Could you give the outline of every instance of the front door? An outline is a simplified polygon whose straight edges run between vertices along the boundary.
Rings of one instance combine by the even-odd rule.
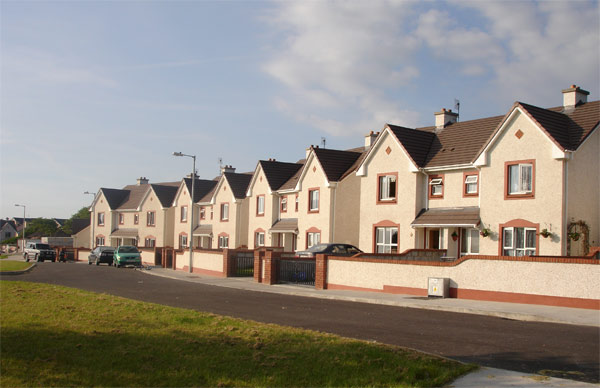
[[[440,245],[439,243],[440,231],[439,229],[429,230],[428,247],[428,249],[439,249]]]

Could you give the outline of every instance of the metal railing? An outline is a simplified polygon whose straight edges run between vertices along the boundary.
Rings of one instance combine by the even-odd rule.
[[[316,260],[297,260],[279,259],[277,267],[277,283],[289,284],[306,285],[315,286],[315,276]]]
[[[236,252],[234,258],[234,264],[235,268],[233,276],[238,277],[252,277],[254,274],[254,254],[253,250],[248,252]]]

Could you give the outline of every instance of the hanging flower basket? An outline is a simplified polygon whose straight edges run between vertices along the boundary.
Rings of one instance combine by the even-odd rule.
[[[573,232],[568,234],[569,238],[573,240],[574,241],[578,241],[580,237],[580,233],[577,232]]]
[[[553,234],[546,229],[544,229],[540,232],[540,236],[541,235],[545,238],[547,238]]]
[[[458,234],[455,232],[454,231],[451,235],[451,236],[453,240],[453,241],[457,241],[458,237]]]
[[[486,228],[485,228],[480,231],[480,235],[485,238],[486,236],[487,238],[490,234],[490,230]]]

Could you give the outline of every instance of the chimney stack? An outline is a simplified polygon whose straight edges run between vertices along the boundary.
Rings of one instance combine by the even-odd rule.
[[[458,114],[451,111],[453,110],[443,108],[440,112],[435,112],[435,121],[436,129],[440,130],[444,128],[448,125],[457,122]]]
[[[228,173],[235,173],[235,170],[237,170],[230,165],[226,165],[221,168],[221,174]]]
[[[137,185],[139,186],[143,185],[147,185],[149,182],[148,178],[144,177],[141,177],[137,179]]]
[[[379,134],[379,132],[370,131],[365,137],[365,149],[366,149],[370,148],[373,144],[375,140]]]
[[[571,111],[575,109],[575,107],[581,104],[585,104],[587,101],[587,97],[589,94],[589,92],[575,85],[571,85],[571,87],[567,89],[562,90],[563,96],[563,107],[565,111]]]

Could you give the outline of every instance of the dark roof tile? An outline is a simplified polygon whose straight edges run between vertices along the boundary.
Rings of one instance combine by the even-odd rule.
[[[268,183],[271,190],[279,190],[282,186],[285,183],[299,171],[303,166],[303,164],[274,161],[267,161],[261,160],[259,162],[266,177]]]

